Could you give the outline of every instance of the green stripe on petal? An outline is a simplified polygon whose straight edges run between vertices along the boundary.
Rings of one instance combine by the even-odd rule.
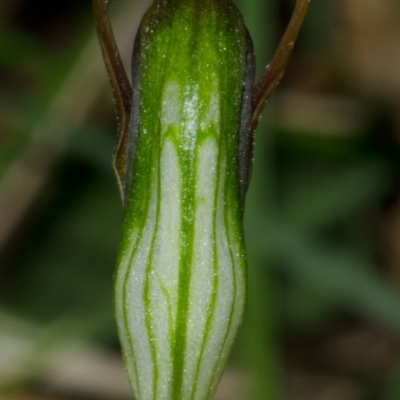
[[[245,301],[246,271],[242,221],[239,152],[241,116],[248,47],[248,35],[240,15],[231,2],[226,0],[156,0],[143,18],[137,45],[136,75],[139,83],[133,114],[139,121],[132,121],[132,133],[135,145],[132,161],[132,179],[126,212],[115,282],[115,299],[119,332],[129,380],[138,400],[209,400],[215,391],[241,321]]]

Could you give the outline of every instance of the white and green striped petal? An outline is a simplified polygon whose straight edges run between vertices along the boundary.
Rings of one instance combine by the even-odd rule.
[[[240,14],[230,0],[155,0],[143,19],[136,39],[133,60],[133,89],[128,81],[106,12],[107,0],[93,0],[99,40],[113,91],[119,122],[119,132],[113,162],[125,209],[125,218],[115,277],[115,299],[118,328],[128,377],[137,400],[209,400],[215,391],[242,318],[246,294],[246,266],[242,223],[245,195],[250,180],[254,133],[262,111],[269,97],[281,79],[308,7],[309,0],[297,0],[290,23],[272,60],[261,79],[254,87],[254,58],[251,41]]]
[[[239,14],[229,1],[205,0],[202,5],[193,0],[155,1],[144,18],[136,44],[134,79],[139,82],[137,94],[133,101],[131,131],[132,153],[128,163],[132,168],[132,181],[127,183],[125,222],[115,281],[115,299],[119,332],[129,380],[138,400],[209,400],[215,391],[242,318],[246,294],[246,269],[242,222],[240,149],[241,119],[244,98],[249,98],[249,85],[244,86],[250,50],[247,32]]]

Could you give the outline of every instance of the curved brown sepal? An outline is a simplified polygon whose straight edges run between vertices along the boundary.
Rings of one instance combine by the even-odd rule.
[[[279,45],[269,65],[267,66],[263,75],[259,81],[255,86],[253,90],[252,109],[252,116],[251,131],[254,133],[264,108],[269,98],[276,87],[278,85],[290,58],[294,44],[298,36],[299,31],[302,25],[310,0],[297,0],[292,16],[284,35],[281,40]]]
[[[104,60],[111,85],[117,113],[118,125],[118,133],[116,146],[113,159],[113,165],[116,175],[122,199],[124,202],[124,189],[127,165],[128,134],[129,130],[131,107],[133,92],[121,59],[108,16],[107,11],[107,0],[93,0],[94,11],[98,36]]]

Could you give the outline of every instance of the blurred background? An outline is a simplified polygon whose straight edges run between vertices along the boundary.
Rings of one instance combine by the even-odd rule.
[[[258,130],[252,183],[249,191],[245,219],[249,269],[249,297],[246,317],[230,362],[214,400],[400,400],[400,83],[400,3],[396,0],[313,0],[291,62],[283,79],[268,106]],[[90,0],[1,0],[0,5],[0,400],[126,400],[132,398],[123,369],[115,327],[112,294],[112,276],[122,220],[121,204],[111,165],[116,127],[112,98],[95,33]],[[255,43],[259,77],[268,62],[291,14],[293,0],[237,0]],[[114,0],[109,6],[114,28],[128,69],[135,30],[150,1],[140,0]]]

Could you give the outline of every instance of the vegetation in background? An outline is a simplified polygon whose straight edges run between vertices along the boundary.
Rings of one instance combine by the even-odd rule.
[[[246,208],[246,229],[250,282],[247,315],[231,364],[244,376],[246,399],[320,399],[395,400],[399,398],[400,271],[399,146],[397,48],[389,40],[400,12],[393,0],[362,2],[362,16],[344,1],[315,0],[282,83],[269,105],[257,133],[255,165]],[[51,356],[67,343],[83,340],[118,354],[112,295],[112,278],[123,213],[111,166],[116,125],[105,74],[95,37],[91,3],[76,0],[64,3],[47,1],[5,0],[0,5],[0,352],[0,389],[8,392],[45,393],[48,387],[47,366]],[[260,68],[266,64],[291,13],[292,1],[237,0],[254,40]],[[134,29],[147,4],[125,0],[110,4],[120,41],[131,47]],[[55,386],[57,395],[91,397],[80,389]],[[370,30],[386,44],[377,55],[378,44],[363,41]],[[123,398],[117,394],[102,398]]]

